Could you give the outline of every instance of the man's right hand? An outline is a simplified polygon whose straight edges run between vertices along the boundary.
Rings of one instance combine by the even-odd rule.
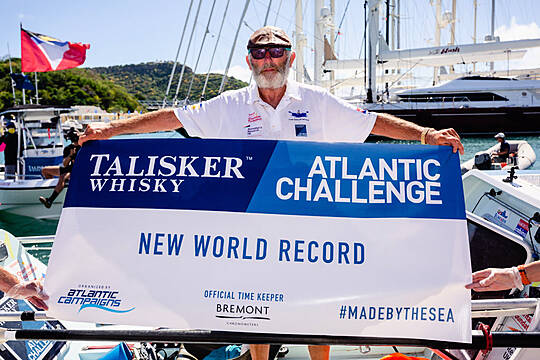
[[[80,136],[78,141],[79,145],[83,145],[86,141],[93,140],[103,140],[112,137],[112,127],[110,124],[99,122],[93,123],[88,125],[85,130],[84,134]]]
[[[40,281],[32,281],[24,282],[16,284],[9,289],[5,294],[8,297],[16,299],[25,299],[32,303],[36,307],[44,310],[48,310],[48,307],[45,301],[49,299],[48,295],[44,293],[42,285]]]

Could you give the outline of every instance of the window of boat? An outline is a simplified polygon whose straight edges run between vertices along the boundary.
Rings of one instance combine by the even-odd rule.
[[[508,101],[508,99],[504,97],[494,93],[488,92],[482,92],[480,93],[473,93],[445,94],[398,94],[400,101],[405,102],[465,102],[488,101]]]
[[[26,122],[26,134],[25,139],[26,145],[26,149],[43,148],[62,147],[62,140],[57,128],[54,126],[51,127],[45,126],[38,122],[35,123],[31,122]]]

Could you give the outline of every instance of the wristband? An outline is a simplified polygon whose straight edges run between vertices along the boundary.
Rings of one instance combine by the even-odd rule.
[[[432,128],[426,128],[422,131],[420,139],[421,144],[427,144],[426,141],[426,137],[428,133],[432,130],[434,129]]]
[[[521,281],[523,285],[527,285],[531,284],[531,282],[528,277],[525,270],[524,265],[519,265],[521,266],[518,266],[519,273],[521,278]]]

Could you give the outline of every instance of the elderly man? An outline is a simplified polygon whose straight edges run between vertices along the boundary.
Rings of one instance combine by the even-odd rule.
[[[284,31],[276,27],[268,26],[256,31],[252,34],[247,45],[248,53],[246,60],[256,84],[238,90],[226,92],[206,102],[177,109],[166,109],[123,120],[101,125],[90,125],[79,141],[81,144],[91,139],[106,139],[119,134],[173,130],[183,127],[189,135],[210,138],[274,139],[324,141],[363,142],[370,133],[405,140],[418,140],[426,144],[453,146],[453,152],[460,151],[463,155],[463,148],[458,135],[454,129],[437,130],[430,128],[425,128],[389,115],[371,113],[357,108],[334,96],[322,88],[301,84],[288,80],[288,75],[296,55],[291,49],[291,41]],[[329,346],[310,346],[309,350],[312,360],[326,360],[329,356]],[[268,355],[268,345],[251,345],[251,356],[256,360],[266,359]]]

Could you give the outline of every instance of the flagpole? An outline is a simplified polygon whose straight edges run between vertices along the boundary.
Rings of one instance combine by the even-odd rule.
[[[10,77],[11,81],[12,89],[13,96],[14,106],[16,106],[16,100],[15,87],[14,80]],[[10,70],[10,74],[13,73],[12,68],[10,52],[9,46],[9,42],[7,42],[8,53],[9,65]]]
[[[35,87],[36,95],[35,93],[36,99],[36,104],[39,104],[38,87],[38,83],[37,72],[34,72],[35,76]]]
[[[27,104],[26,103],[25,98],[25,92],[24,85],[22,89],[23,101],[23,105]],[[24,75],[24,72],[22,72],[22,43],[21,44],[21,74]],[[22,22],[20,22],[20,29],[22,33]],[[22,37],[21,40],[22,41]]]

